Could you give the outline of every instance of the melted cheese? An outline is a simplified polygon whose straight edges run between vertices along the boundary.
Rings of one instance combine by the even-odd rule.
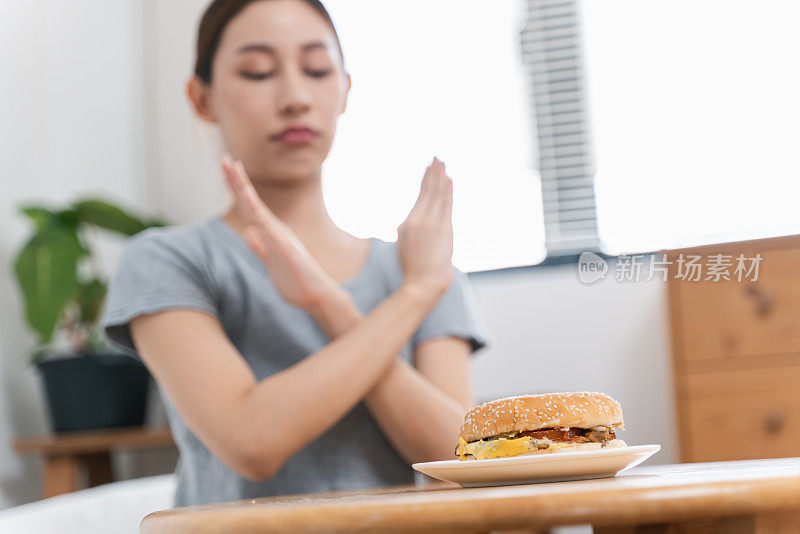
[[[463,438],[459,437],[459,443],[456,450],[456,454],[463,460],[466,459],[466,455],[467,453],[466,449],[467,443]]]
[[[468,443],[459,437],[459,444],[456,453],[462,460],[467,459],[466,455],[470,454],[477,460],[485,459],[511,457],[536,451],[537,449],[535,445],[531,443],[531,437],[526,437],[507,439],[509,438],[503,438],[487,441],[480,441]]]
[[[546,453],[553,453],[563,449],[579,445],[579,443],[562,442],[543,439],[538,441],[548,443],[549,447],[545,449],[538,449],[532,438],[526,436],[518,438],[502,438],[486,441],[479,441],[468,443],[460,437],[456,453],[461,460],[468,460],[470,455],[476,460],[511,457],[535,452]],[[603,446],[613,448],[626,446],[624,441],[616,439],[608,442]]]

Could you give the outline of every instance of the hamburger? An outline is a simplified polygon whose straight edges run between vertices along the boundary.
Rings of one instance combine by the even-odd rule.
[[[624,429],[621,405],[607,394],[594,392],[568,392],[505,397],[476,406],[465,415],[455,453],[462,460],[478,460],[540,454],[594,450],[604,448],[626,447],[626,443],[616,437],[616,431]]]

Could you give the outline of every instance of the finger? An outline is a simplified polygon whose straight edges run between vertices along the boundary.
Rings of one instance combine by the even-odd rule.
[[[271,232],[276,231],[275,226],[277,222],[277,218],[260,197],[254,187],[241,161],[237,161],[230,166],[230,174],[232,183],[241,206],[243,215],[252,223],[264,226]]]
[[[433,163],[427,167],[421,183],[420,190],[417,200],[411,212],[424,210],[426,206],[429,202],[431,197],[431,190],[434,179],[434,168],[435,158]]]
[[[246,212],[251,218],[252,222],[260,222],[265,214],[269,211],[267,207],[258,195],[241,162],[237,161],[233,167],[236,180]]]
[[[449,181],[445,174],[445,164],[436,158],[434,164],[431,191],[431,195],[430,212],[435,216],[439,216],[444,212],[447,187],[447,181]]]
[[[269,261],[269,254],[267,249],[258,230],[254,226],[249,226],[244,231],[244,236],[246,241],[250,247],[265,264]]]
[[[226,181],[233,195],[237,208],[246,220],[254,223],[257,219],[257,214],[260,206],[255,205],[249,194],[247,186],[247,180],[243,179],[236,164],[229,158],[224,158],[222,165],[225,173]]]
[[[241,161],[238,161],[236,165],[238,175],[244,186],[246,200],[251,209],[255,210],[257,216],[261,222],[269,224],[271,230],[275,230],[280,221],[265,202],[261,198],[258,194]]]
[[[447,216],[452,204],[452,199],[453,181],[445,174],[437,177],[437,191],[436,196],[431,205],[431,213],[436,217],[445,217]]]
[[[433,164],[437,170],[443,174],[445,173],[445,163],[437,157],[434,157],[434,162]]]
[[[446,219],[452,221],[453,194],[453,184],[452,180],[448,176],[445,198],[445,208],[444,212]]]
[[[452,181],[449,177],[445,176],[440,179],[440,189],[436,198],[431,208],[431,214],[437,218],[444,218],[447,216],[452,200]]]
[[[222,159],[221,164],[226,185],[231,193],[235,206],[235,208],[238,212],[243,214],[245,209],[243,205],[242,198],[237,186],[236,178],[233,175],[233,163],[229,156],[225,155]]]

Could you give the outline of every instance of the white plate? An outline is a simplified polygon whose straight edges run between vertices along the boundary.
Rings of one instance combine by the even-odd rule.
[[[611,477],[624,470],[634,467],[660,450],[660,444],[653,444],[586,451],[555,453],[480,460],[451,460],[417,463],[411,465],[414,469],[440,480],[458,483],[463,487],[475,487],[565,481]]]

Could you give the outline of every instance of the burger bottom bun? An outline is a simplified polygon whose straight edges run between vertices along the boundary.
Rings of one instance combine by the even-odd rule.
[[[537,454],[553,454],[569,452],[589,451],[596,450],[605,449],[626,447],[627,443],[620,439],[614,439],[606,442],[605,447],[600,442],[584,443],[580,443],[572,445],[567,445],[555,448],[542,449],[529,453],[522,454],[521,456]]]
[[[591,451],[603,449],[619,448],[627,446],[626,442],[620,439],[614,439],[606,442],[605,447],[599,442],[568,444],[523,453],[512,456],[506,456],[506,458],[524,456],[562,453],[586,451]],[[466,456],[462,461],[478,461],[471,455]]]

